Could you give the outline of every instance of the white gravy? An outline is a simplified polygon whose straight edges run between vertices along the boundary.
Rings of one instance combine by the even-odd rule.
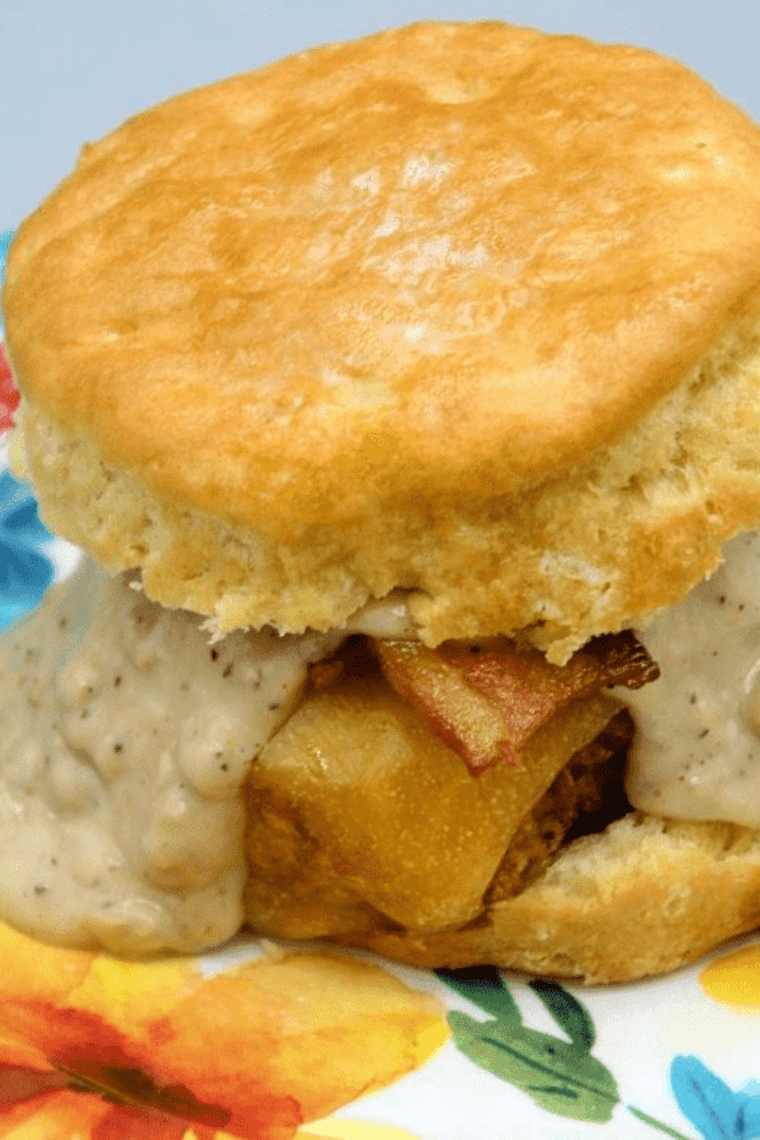
[[[0,915],[43,938],[130,955],[167,950],[191,952],[221,943],[241,927],[244,879],[242,785],[253,758],[291,712],[299,697],[310,664],[336,649],[349,631],[384,632],[385,636],[409,634],[409,618],[399,596],[366,607],[366,616],[339,632],[283,637],[270,630],[235,633],[210,646],[197,615],[163,609],[132,588],[127,578],[110,579],[87,558],[73,577],[52,591],[37,612],[4,635],[0,660]]]
[[[726,546],[724,563],[712,577],[695,588],[682,603],[658,616],[647,628],[636,633],[661,668],[660,678],[636,691],[616,690],[616,694],[630,706],[637,727],[629,757],[626,785],[627,796],[635,807],[656,814],[691,820],[724,820],[760,829],[760,533],[741,535]]]

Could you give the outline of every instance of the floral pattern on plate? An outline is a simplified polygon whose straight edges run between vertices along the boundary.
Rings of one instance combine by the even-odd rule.
[[[7,470],[0,473],[0,629],[37,605],[54,578],[54,564],[43,550],[52,537],[40,522],[35,501],[29,490],[16,481]]]
[[[198,958],[167,958],[153,962],[123,962],[102,954],[45,946],[0,923],[0,1135],[22,1140],[49,1136],[58,1140],[138,1140],[214,1140],[226,1135],[249,1140],[290,1140],[304,1121],[322,1117],[364,1092],[387,1085],[423,1064],[448,1037],[441,1004],[428,994],[416,992],[377,965],[328,951],[281,951],[271,946],[212,971]]]
[[[526,1027],[503,972],[492,968],[466,970],[437,972],[442,981],[490,1016],[485,1022],[455,1010],[447,1016],[457,1047],[477,1064],[526,1092],[541,1107],[559,1116],[597,1123],[609,1123],[620,1100],[617,1083],[611,1071],[591,1053],[597,1035],[590,1013],[575,995],[556,981],[534,978],[527,983],[550,1013],[563,1037]],[[733,1090],[694,1055],[676,1055],[670,1065],[670,1082],[677,1104],[705,1140],[752,1140],[760,1135],[760,1090]],[[691,1138],[629,1103],[625,1108],[652,1129],[680,1140]]]
[[[4,433],[12,426],[14,413],[18,404],[18,396],[2,341],[0,341],[0,630],[37,605],[53,579],[55,566],[43,549],[52,537],[40,522],[35,501],[30,491],[13,478],[5,468],[3,441]],[[11,233],[0,234],[0,281]]]

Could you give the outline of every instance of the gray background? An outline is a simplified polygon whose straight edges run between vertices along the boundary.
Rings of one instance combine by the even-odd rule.
[[[500,0],[263,0],[259,3],[219,0],[0,0],[0,232],[14,227],[71,167],[82,142],[98,138],[128,115],[178,91],[246,69],[319,42],[352,37],[420,18],[460,19],[492,18],[652,47],[684,60],[760,121],[760,67],[757,60],[760,7],[756,0],[667,0],[620,3],[615,0]]]

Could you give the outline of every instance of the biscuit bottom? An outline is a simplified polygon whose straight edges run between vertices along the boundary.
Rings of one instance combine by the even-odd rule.
[[[611,824],[603,833],[583,837],[562,848],[549,870],[518,896],[493,903],[473,927],[433,934],[377,931],[353,939],[351,943],[418,966],[451,967],[490,963],[527,972],[581,980],[588,984],[623,982],[670,971],[689,964],[727,940],[760,927],[760,842],[757,834],[732,824],[673,821],[633,812]]]

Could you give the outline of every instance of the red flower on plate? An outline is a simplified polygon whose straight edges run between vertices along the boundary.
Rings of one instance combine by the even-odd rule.
[[[13,413],[16,409],[20,398],[13,379],[13,375],[5,351],[4,344],[0,341],[0,431],[5,431],[13,426]]]
[[[0,1136],[20,1140],[216,1140],[293,1140],[303,1122],[320,1118],[368,1091],[386,1086],[425,1062],[449,1035],[438,1002],[412,990],[377,966],[337,954],[274,952],[209,975],[194,959],[164,959],[154,962],[123,962],[93,953],[46,946],[0,924]]]

